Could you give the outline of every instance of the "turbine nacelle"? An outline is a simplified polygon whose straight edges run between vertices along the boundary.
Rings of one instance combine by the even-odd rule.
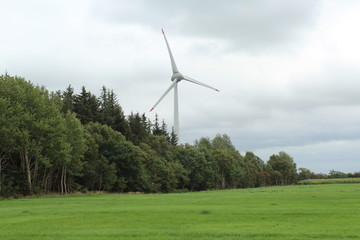
[[[181,73],[177,72],[173,74],[171,78],[171,82],[172,81],[176,80],[178,82],[184,79],[184,77]]]

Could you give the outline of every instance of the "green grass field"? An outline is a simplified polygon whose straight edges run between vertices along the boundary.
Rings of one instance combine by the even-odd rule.
[[[5,240],[44,239],[186,239],[360,239],[360,184],[330,184],[328,185],[309,185],[218,191],[174,194],[122,195],[75,195],[64,197],[31,198],[0,201],[0,238]]]

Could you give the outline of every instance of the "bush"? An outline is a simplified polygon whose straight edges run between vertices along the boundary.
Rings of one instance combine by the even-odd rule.
[[[311,179],[298,181],[298,183],[296,184],[302,185],[319,184],[338,184],[355,183],[360,183],[360,179],[358,178],[338,178],[334,179]]]

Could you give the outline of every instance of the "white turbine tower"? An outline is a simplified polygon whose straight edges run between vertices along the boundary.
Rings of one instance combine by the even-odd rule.
[[[179,139],[179,118],[178,97],[178,83],[182,80],[188,81],[214,90],[220,92],[219,90],[208,85],[183,75],[179,72],[173,57],[170,47],[163,29],[162,28],[162,32],[166,43],[170,58],[173,74],[171,78],[172,82],[170,86],[155,104],[151,109],[150,111],[152,111],[161,101],[169,92],[171,90],[174,88],[174,129],[175,133]]]

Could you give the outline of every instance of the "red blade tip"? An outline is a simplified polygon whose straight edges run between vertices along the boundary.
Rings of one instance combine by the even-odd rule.
[[[153,111],[154,108],[151,108],[150,112]]]
[[[164,35],[164,30],[162,28],[162,32]]]
[[[216,89],[214,89],[218,92],[220,92],[220,90]]]

